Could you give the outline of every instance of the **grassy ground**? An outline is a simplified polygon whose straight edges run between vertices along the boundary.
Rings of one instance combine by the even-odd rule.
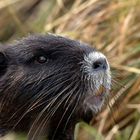
[[[90,44],[103,52],[108,56],[112,69],[113,82],[112,87],[110,103],[110,107],[105,108],[92,122],[93,128],[83,123],[76,125],[75,137],[79,140],[93,140],[93,138],[97,140],[103,139],[104,140],[140,140],[140,0],[75,0],[49,0],[51,1],[43,0],[0,0],[0,42],[4,43],[7,42],[11,42],[16,39],[31,33],[44,33],[51,32],[67,36],[76,39],[84,41]],[[78,133],[82,128],[82,132]]]

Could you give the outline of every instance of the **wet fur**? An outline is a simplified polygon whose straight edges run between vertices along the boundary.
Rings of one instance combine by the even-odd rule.
[[[30,36],[19,41],[15,44],[7,46],[0,46],[0,52],[2,60],[0,66],[0,130],[1,136],[9,131],[17,131],[28,132],[28,140],[35,140],[40,138],[40,136],[46,136],[51,140],[73,140],[73,133],[75,124],[82,119],[88,123],[94,114],[91,110],[85,109],[86,108],[83,104],[87,92],[89,88],[86,82],[83,78],[83,74],[81,70],[81,62],[85,60],[83,56],[95,50],[91,48],[87,45],[80,42],[57,36],[51,35],[43,36],[37,35],[35,36]],[[36,57],[41,55],[45,55],[48,60],[46,64],[40,64],[36,61]]]

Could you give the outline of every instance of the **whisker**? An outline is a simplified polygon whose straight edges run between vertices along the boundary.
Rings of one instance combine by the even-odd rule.
[[[65,110],[65,111],[62,116],[54,132],[52,139],[53,140],[56,134],[57,130],[59,127],[64,117],[71,105],[70,101],[68,105]],[[75,86],[75,89],[72,90],[71,89],[69,97],[66,102],[68,102],[71,98],[72,95],[74,99],[76,96],[77,98],[77,93],[74,97],[73,94],[74,94],[73,91],[77,89],[78,86],[79,88],[79,85]],[[73,99],[72,100],[73,102]],[[75,107],[74,106],[74,108],[75,108]]]
[[[108,108],[109,107],[111,114],[111,115],[113,119],[114,124],[118,124],[117,123],[115,119],[114,113],[112,112],[114,112],[113,109],[110,104],[108,98],[107,101],[108,99],[107,104]]]
[[[48,113],[49,114],[45,116],[45,119],[44,117],[41,123],[40,122],[40,127],[38,127],[38,128],[34,134],[35,136],[41,126],[41,130],[42,129],[45,127],[43,126],[47,124],[43,122],[47,122],[48,121],[51,116],[52,118],[52,116],[62,103],[67,97],[68,96],[70,95],[68,94],[67,94],[60,100],[58,101],[60,102],[56,102],[58,98],[60,96],[67,90],[72,86],[70,85],[68,86],[62,91],[57,95],[59,96],[56,96],[56,98],[51,101],[52,106],[55,102],[57,103],[52,109],[50,105],[49,109],[48,107],[45,107],[41,112],[36,120],[32,126],[29,133],[29,135],[31,131],[33,127],[33,126],[39,119],[45,111],[47,109],[52,111]],[[54,107],[56,109],[53,110]]]
[[[71,113],[68,118],[64,127],[63,132],[64,132],[71,117],[79,103],[82,95],[81,92],[77,92],[77,95],[79,95],[75,105]],[[75,97],[77,97],[76,95]],[[79,89],[79,91],[80,91],[80,90]]]
[[[125,86],[113,79],[112,80],[115,84],[120,86],[121,87],[125,89]]]
[[[29,103],[32,102],[31,103],[31,104],[23,115],[20,120],[31,110],[32,110],[35,105],[35,109],[37,106],[36,106],[38,102],[42,100],[40,97],[40,96],[44,96],[44,98],[50,95],[48,94],[44,94],[44,90],[41,94],[41,91],[39,95],[37,95],[36,100],[35,100],[31,102],[31,101],[32,100],[32,96],[30,100],[29,100],[20,108],[10,117],[8,121],[9,121],[23,108]],[[57,82],[56,85],[55,85],[51,88],[49,87],[51,89],[47,89],[47,93],[52,92],[50,91],[54,89],[52,88],[57,88],[55,87],[62,85],[66,82],[67,82],[67,80],[63,82],[62,82],[58,84]]]
[[[60,103],[60,100],[58,103],[57,100],[57,96],[54,100],[53,98],[53,101],[48,104],[39,114],[39,115],[34,122],[31,127],[28,133],[28,135],[29,139],[31,134],[31,138],[34,140],[34,137],[37,137],[37,132],[38,134],[41,130],[39,129],[44,129],[44,125],[47,124],[44,122],[47,122],[52,116],[55,112],[59,106],[59,103],[60,105],[63,101],[62,99]],[[50,115],[46,115],[40,123],[36,130],[35,131],[34,133],[33,130],[34,131],[33,129],[39,120],[43,115],[46,110],[48,109],[49,111],[48,107],[49,108],[52,107],[50,112],[47,113]],[[56,104],[53,108],[52,106],[55,102]],[[65,95],[64,98],[65,99],[68,95]],[[32,135],[32,132],[33,132],[33,137]]]

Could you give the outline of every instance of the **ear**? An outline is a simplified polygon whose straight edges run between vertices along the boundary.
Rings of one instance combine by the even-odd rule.
[[[8,61],[5,54],[2,52],[0,52],[0,77],[4,75],[6,71],[8,65]]]

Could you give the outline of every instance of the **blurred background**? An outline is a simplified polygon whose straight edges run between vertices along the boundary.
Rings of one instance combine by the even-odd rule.
[[[108,58],[111,66],[113,79],[112,82],[112,87],[109,104],[103,110],[91,123],[92,127],[83,123],[77,124],[75,131],[75,136],[76,140],[140,140],[140,0],[0,0],[0,43],[10,43],[32,33],[40,33],[44,34],[49,32],[58,34],[89,43],[92,46],[103,52]],[[25,140],[26,138],[21,134],[16,136],[12,134],[0,139],[5,140]]]

